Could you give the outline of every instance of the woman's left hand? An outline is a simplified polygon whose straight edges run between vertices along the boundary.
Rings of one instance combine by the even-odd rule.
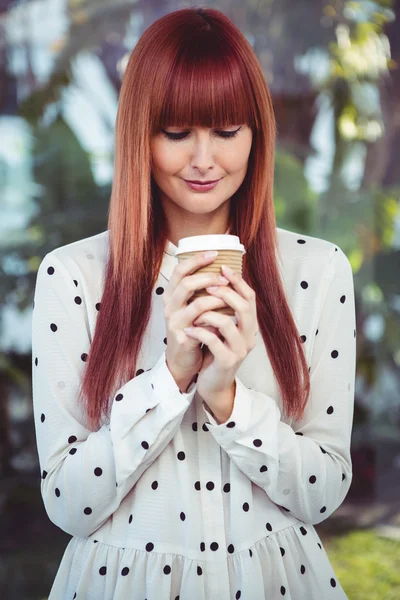
[[[197,379],[197,390],[212,410],[216,408],[226,408],[218,405],[218,398],[223,398],[232,387],[234,383],[237,370],[250,351],[254,348],[258,331],[258,324],[256,306],[256,294],[239,274],[229,273],[222,265],[222,272],[234,289],[227,286],[219,286],[214,290],[206,288],[209,293],[223,299],[226,303],[234,309],[237,320],[236,326],[230,316],[212,311],[204,312],[192,325],[209,325],[218,329],[222,338],[199,326],[184,331],[204,343],[203,363]]]

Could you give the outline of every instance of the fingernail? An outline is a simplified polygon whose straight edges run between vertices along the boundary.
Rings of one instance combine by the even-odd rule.
[[[224,272],[229,275],[233,275],[233,270],[227,266],[226,265],[222,265],[222,267],[221,267]]]

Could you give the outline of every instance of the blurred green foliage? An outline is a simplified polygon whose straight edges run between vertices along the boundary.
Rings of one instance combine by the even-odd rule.
[[[393,540],[379,537],[374,531],[356,531],[330,541],[324,544],[335,572],[343,588],[348,596],[349,600],[398,600],[400,596],[400,542]]]

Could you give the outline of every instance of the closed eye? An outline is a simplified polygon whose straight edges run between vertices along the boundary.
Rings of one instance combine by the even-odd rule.
[[[185,139],[190,132],[184,132],[176,133],[168,132],[164,130],[162,130],[162,131],[168,139],[175,141]],[[215,133],[219,135],[221,137],[225,139],[229,139],[233,138],[237,136],[240,129],[240,128],[234,131],[216,131]]]

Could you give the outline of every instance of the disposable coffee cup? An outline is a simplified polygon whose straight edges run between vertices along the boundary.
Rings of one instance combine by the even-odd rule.
[[[242,275],[242,262],[243,256],[246,252],[238,236],[226,234],[212,234],[208,235],[199,235],[182,238],[178,241],[178,245],[175,254],[180,262],[187,259],[196,254],[214,250],[218,251],[217,257],[210,263],[199,268],[195,273],[214,273],[223,274],[221,268],[222,264],[224,264],[232,269],[235,274]],[[204,288],[195,291],[188,301],[188,305],[199,297],[211,295]],[[213,311],[231,316],[236,319],[234,309],[230,306],[213,309]],[[232,287],[230,283],[225,287]]]

